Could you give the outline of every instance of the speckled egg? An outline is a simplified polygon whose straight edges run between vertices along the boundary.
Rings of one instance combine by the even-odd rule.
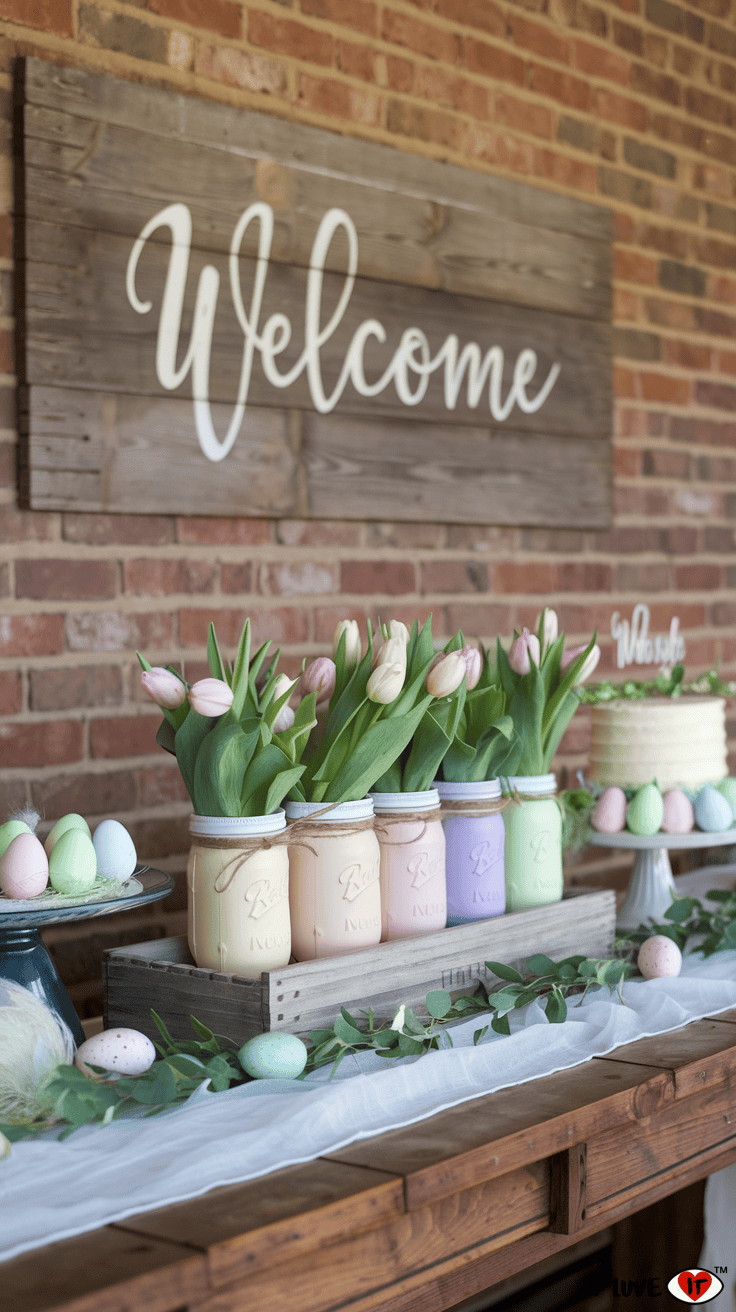
[[[736,818],[736,779],[730,777],[723,780],[717,785],[717,789],[726,799],[730,805],[735,818]]]
[[[663,801],[661,793],[658,787],[654,782],[643,786],[636,793],[629,805],[627,811],[627,826],[630,831],[638,835],[650,836],[658,832],[662,824],[663,816]]]
[[[684,834],[689,832],[693,829],[695,821],[694,811],[692,803],[685,793],[679,789],[671,789],[663,796],[663,813],[662,828],[665,832],[675,834]]]
[[[129,1028],[118,1028],[103,1031],[82,1043],[75,1055],[75,1065],[87,1074],[95,1074],[88,1069],[88,1064],[100,1067],[107,1071],[124,1076],[135,1077],[142,1075],[151,1067],[156,1058],[156,1049],[150,1039],[140,1032]]]
[[[735,821],[730,804],[721,792],[710,784],[706,784],[697,797],[694,810],[696,823],[700,829],[707,833],[726,831]]]
[[[679,975],[682,963],[682,955],[680,949],[674,941],[665,935],[654,935],[643,942],[639,950],[637,961],[638,968],[645,979],[652,979],[666,977],[674,977]]]
[[[91,838],[91,832],[87,823],[82,816],[76,813],[69,813],[58,820],[46,838],[44,846],[47,854],[50,858],[55,845],[63,835],[71,829],[81,830],[87,837]]]
[[[591,814],[590,821],[591,827],[600,833],[615,833],[623,830],[626,823],[626,797],[623,789],[617,786],[609,786],[603,792],[596,803]]]
[[[21,834],[33,832],[25,822],[17,820],[10,820],[0,826],[0,858],[4,854],[12,841]]]
[[[44,891],[49,881],[49,862],[43,847],[34,834],[29,831],[18,835],[12,840],[0,859],[0,890],[6,897],[14,899],[27,899],[35,897]]]
[[[93,842],[97,863],[97,874],[106,879],[122,883],[132,875],[137,863],[137,854],[132,838],[126,828],[115,819],[108,819],[101,822],[94,831]]]
[[[268,1032],[256,1036],[246,1042],[238,1053],[240,1063],[246,1073],[256,1079],[295,1079],[301,1074],[305,1067],[308,1055],[306,1046],[297,1036],[279,1032]]]
[[[96,855],[91,838],[79,828],[69,828],[58,840],[55,844],[49,860],[50,880],[52,887],[61,894],[82,895],[91,890],[95,882],[97,867]]]

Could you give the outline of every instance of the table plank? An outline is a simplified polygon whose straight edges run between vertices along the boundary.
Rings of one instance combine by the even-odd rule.
[[[736,1032],[728,1025],[718,1024],[713,1020],[708,1019],[692,1023],[682,1029],[648,1038],[620,1047],[600,1060],[613,1063],[622,1062],[661,1066],[671,1072],[675,1083],[675,1098],[688,1096],[702,1088],[722,1081],[733,1070],[736,1063]]]
[[[284,1260],[291,1260],[328,1242],[384,1224],[404,1214],[403,1180],[379,1171],[320,1159],[239,1184],[215,1190],[203,1196],[119,1222],[119,1228],[129,1232],[187,1244],[208,1254],[210,1283],[216,1288]]]
[[[736,1024],[736,1008],[722,1013],[716,1016],[710,1017],[709,1019],[716,1023],[729,1024]]]

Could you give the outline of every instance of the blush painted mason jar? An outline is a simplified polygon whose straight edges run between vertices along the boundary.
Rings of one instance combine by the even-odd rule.
[[[262,972],[287,966],[291,955],[291,933],[288,896],[289,876],[287,845],[257,849],[257,843],[286,831],[286,819],[283,809],[270,815],[238,818],[192,816],[190,820],[191,846],[187,870],[189,948],[198,967],[259,979]]]
[[[381,938],[380,852],[373,826],[374,815],[372,798],[342,803],[326,814],[314,817],[316,812],[324,811],[326,803],[286,802],[286,816],[291,823],[300,822],[295,828],[295,843],[289,847],[290,892],[293,955],[300,961],[339,956],[377,945]]]
[[[380,876],[382,919],[382,941],[413,937],[445,928],[447,921],[447,902],[445,872],[445,841],[437,789],[411,793],[372,793],[376,819],[376,829],[380,850]]]
[[[452,926],[502,915],[506,908],[504,868],[504,824],[500,812],[501,788],[498,780],[475,782],[436,782],[443,810],[443,825],[446,843],[446,870],[448,913],[447,925]]]
[[[561,901],[563,889],[562,846],[562,820],[560,806],[556,798],[556,778],[554,774],[539,776],[509,778],[503,782],[504,791],[513,799],[503,813],[505,833],[506,898],[508,911],[516,911]]]

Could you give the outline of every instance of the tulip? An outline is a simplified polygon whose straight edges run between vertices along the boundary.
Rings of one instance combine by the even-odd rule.
[[[509,664],[513,672],[521,676],[528,674],[531,668],[532,661],[538,668],[540,661],[540,645],[537,637],[525,627],[512,644],[508,656]]]
[[[401,638],[405,646],[408,646],[410,639],[410,632],[407,626],[402,622],[398,620],[390,620],[388,627],[388,632],[389,638]]]
[[[286,702],[279,711],[274,721],[272,728],[272,733],[278,733],[289,729],[294,725],[295,719],[295,712]]]
[[[458,689],[467,672],[465,660],[460,652],[442,653],[440,659],[431,667],[426,677],[426,683],[427,691],[434,697],[440,698],[451,695]]]
[[[187,696],[186,686],[182,680],[168,670],[162,667],[154,667],[149,671],[144,671],[141,676],[142,686],[150,698],[160,707],[171,710],[176,709],[183,704]]]
[[[467,690],[471,691],[477,686],[482,672],[483,664],[483,659],[481,653],[477,648],[470,646],[464,646],[459,653],[465,663],[466,673],[466,682]]]
[[[293,690],[298,680],[291,680],[287,675],[282,673],[278,675],[274,683],[272,701],[278,701],[288,690]]]
[[[335,630],[333,641],[333,656],[336,654],[343,631],[346,635],[345,646],[345,668],[351,668],[357,665],[361,658],[362,651],[359,627],[357,621],[345,619],[339,622]]]
[[[304,671],[299,682],[299,693],[303,696],[313,693],[317,693],[317,703],[330,699],[334,690],[336,681],[336,664],[330,657],[319,657],[310,664]]]
[[[226,682],[213,678],[206,678],[195,683],[189,690],[188,697],[191,708],[200,715],[207,717],[219,717],[229,710],[233,701],[233,692]]]
[[[387,664],[381,664],[376,667],[370,676],[367,683],[366,692],[369,699],[374,702],[385,705],[392,703],[398,696],[403,688],[406,670],[405,663],[394,662]]]
[[[406,671],[407,658],[406,647],[400,635],[388,638],[377,651],[374,663],[374,668],[387,664],[400,664]]]
[[[552,608],[545,607],[535,622],[535,629],[538,633],[541,627],[541,648],[542,654],[555,642],[558,636],[558,621],[556,613]]]
[[[584,662],[576,681],[577,684],[583,684],[592,674],[600,661],[601,651],[599,646],[595,644]],[[563,653],[561,661],[561,673],[563,674],[582,654],[586,650],[587,644],[585,644]]]

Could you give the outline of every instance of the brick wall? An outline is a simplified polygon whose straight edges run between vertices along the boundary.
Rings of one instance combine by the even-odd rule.
[[[0,714],[0,799],[3,810],[31,800],[51,818],[74,808],[90,816],[116,814],[132,828],[142,856],[180,871],[186,846],[186,805],[176,771],[153,743],[156,718],[140,696],[132,652],[138,646],[157,662],[183,657],[192,673],[202,668],[206,622],[213,614],[225,645],[233,642],[245,611],[281,645],[294,671],[303,654],[324,651],[338,616],[436,614],[436,630],[491,638],[533,618],[543,602],[555,603],[568,632],[581,641],[595,624],[607,633],[611,611],[647,599],[658,632],[679,614],[693,672],[720,658],[722,671],[736,671],[736,384],[736,29],[733,0],[602,0],[159,0],[0,0],[0,90],[5,126],[0,178]],[[615,212],[615,521],[609,533],[479,527],[41,514],[17,509],[15,486],[10,93],[13,58],[32,53],[321,126],[597,201]],[[181,928],[182,894],[162,913],[93,924],[94,934],[81,945],[78,930],[50,935],[79,1005],[93,1005],[99,946]],[[569,733],[560,762],[563,774],[586,760],[586,724],[582,716]]]

